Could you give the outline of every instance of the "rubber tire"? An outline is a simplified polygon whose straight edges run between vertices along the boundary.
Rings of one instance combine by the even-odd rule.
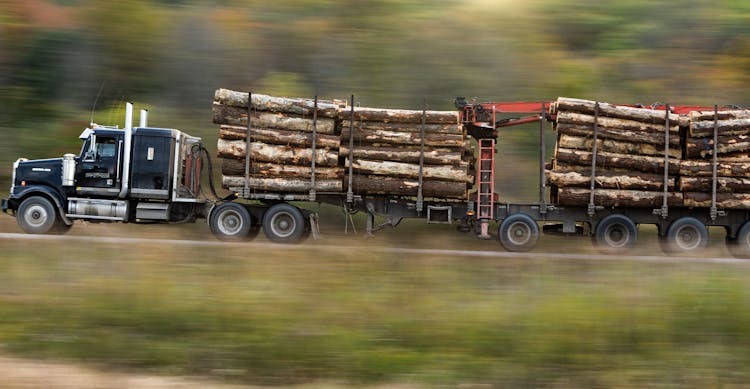
[[[247,241],[257,236],[257,230],[254,237],[252,234],[253,227],[252,218],[248,210],[241,204],[231,202],[227,202],[219,205],[211,212],[209,220],[209,226],[214,236],[218,239],[224,241]]]
[[[58,219],[57,209],[49,199],[39,196],[33,196],[24,200],[19,206],[17,216],[17,223],[26,233],[35,234],[44,234],[53,233]]]
[[[534,248],[539,239],[540,233],[539,227],[535,220],[528,215],[523,213],[516,213],[507,217],[502,221],[498,230],[498,239],[503,247],[508,251],[515,252],[525,252]]]
[[[708,230],[705,225],[696,218],[687,216],[676,220],[670,224],[667,230],[664,243],[662,247],[667,253],[688,253],[707,247],[709,237]],[[695,242],[685,242],[685,238],[691,238]],[[684,234],[690,234],[693,236],[687,236]]]
[[[71,229],[73,225],[67,225],[62,219],[58,218],[53,228],[50,233],[53,234],[59,235],[63,235],[67,233]]]
[[[635,246],[637,239],[637,226],[631,219],[626,216],[618,214],[613,214],[605,217],[598,223],[595,230],[594,241],[597,247],[602,250],[609,251],[620,251],[632,248]],[[611,234],[617,234],[614,238]]]
[[[305,234],[306,226],[304,215],[300,209],[287,203],[280,203],[272,206],[264,213],[262,225],[265,236],[272,242],[289,244],[294,243],[298,243],[303,240]]]
[[[750,221],[744,223],[737,233],[737,239],[727,239],[726,243],[728,251],[736,258],[750,258]]]

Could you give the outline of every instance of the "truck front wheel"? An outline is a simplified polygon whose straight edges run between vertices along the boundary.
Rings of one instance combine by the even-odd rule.
[[[58,217],[56,207],[47,199],[40,196],[33,196],[24,200],[18,208],[17,221],[19,225],[26,233],[37,234],[44,234],[53,232],[53,228],[57,225],[57,221]]]

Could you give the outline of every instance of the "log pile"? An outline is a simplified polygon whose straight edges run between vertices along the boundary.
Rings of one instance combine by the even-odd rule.
[[[345,168],[351,167],[355,174],[351,183],[354,193],[371,194],[386,194],[415,197],[418,193],[420,169],[423,178],[422,197],[466,199],[468,190],[474,181],[470,172],[473,167],[473,152],[466,134],[458,121],[457,113],[453,111],[419,111],[367,108],[341,111],[342,124],[340,156],[345,159]],[[348,188],[348,179],[343,184]],[[354,147],[349,148],[350,139]]]
[[[750,161],[748,157],[750,152],[750,110],[732,110],[730,111],[695,111],[690,113],[690,121],[685,140],[685,158],[681,162],[679,184],[684,194],[684,205],[690,207],[708,207],[712,205],[714,149],[716,149],[716,208],[741,209],[750,209]],[[714,134],[717,141],[714,148]]]
[[[552,169],[547,170],[547,179],[552,188],[552,201],[566,206],[587,206],[591,200],[591,169],[595,167],[594,182],[594,206],[661,207],[664,197],[664,178],[665,154],[669,156],[667,187],[669,191],[667,201],[670,206],[683,205],[682,193],[675,191],[681,158],[680,125],[685,119],[673,114],[667,118],[665,111],[608,104],[591,101],[561,97],[553,104],[552,113],[555,118],[554,127],[558,136]],[[595,154],[597,163],[592,168]],[[596,122],[596,140],[593,134]]]
[[[455,111],[419,111],[358,107],[352,110],[332,101],[318,101],[314,152],[312,134],[314,101],[310,99],[289,98],[252,94],[251,127],[248,131],[248,94],[219,88],[215,94],[213,109],[213,122],[219,125],[218,155],[221,159],[224,188],[244,187],[246,181],[253,190],[286,193],[308,193],[311,187],[312,161],[315,161],[316,192],[344,192],[351,181],[353,193],[359,195],[386,195],[414,197],[418,195],[420,174],[422,178],[422,194],[423,198],[465,199],[473,181],[474,156],[473,149]],[[250,180],[245,179],[245,156],[250,155]]]
[[[714,126],[716,126],[716,177],[716,208],[738,209],[750,209],[750,110],[720,111],[695,111],[687,115],[670,114],[668,128],[666,111],[599,103],[596,121],[598,125],[594,143],[595,101],[559,98],[552,108],[558,140],[551,169],[547,170],[547,179],[552,188],[552,200],[562,205],[585,206],[592,202],[590,192],[594,146],[596,146],[596,163],[594,205],[606,206],[661,207],[664,199],[664,175],[665,153],[669,158],[667,185],[667,202],[668,206],[708,207],[712,205],[713,178]],[[665,152],[667,142],[670,150]]]
[[[315,190],[322,192],[340,192],[342,188],[343,169],[339,165],[339,152],[340,138],[337,132],[337,117],[338,107],[333,101],[319,101],[317,105],[317,117],[314,121],[315,102],[310,99],[298,99],[252,94],[252,111],[248,116],[248,93],[220,89],[215,92],[213,107],[213,122],[220,125],[218,145],[218,155],[221,159],[222,183],[225,188],[245,186],[245,175],[246,157],[249,156],[249,174],[247,182],[251,190],[285,193],[308,193],[312,186],[312,161],[315,160]],[[316,127],[315,146],[313,150],[313,123]],[[248,131],[248,118],[251,125]]]

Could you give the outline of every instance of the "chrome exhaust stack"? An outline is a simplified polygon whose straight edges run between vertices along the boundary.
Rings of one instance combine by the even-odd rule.
[[[140,121],[139,126],[140,128],[144,128],[147,127],[147,122],[148,110],[144,109],[141,109],[140,112]]]
[[[132,103],[128,102],[126,104],[125,130],[124,139],[124,146],[122,162],[122,174],[121,189],[118,196],[120,198],[124,198],[128,195],[129,187],[130,166],[131,160],[132,137],[133,107]],[[143,116],[141,120],[143,121]]]

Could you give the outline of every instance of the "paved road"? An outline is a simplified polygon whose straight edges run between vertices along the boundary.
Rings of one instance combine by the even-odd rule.
[[[537,260],[541,259],[554,260],[620,261],[662,262],[667,263],[680,262],[750,265],[750,259],[742,259],[722,257],[690,257],[646,255],[594,254],[582,253],[553,253],[539,252],[519,253],[500,251],[454,250],[366,246],[370,252],[457,257],[507,258]],[[31,241],[60,241],[105,244],[140,245],[149,244],[169,246],[178,245],[183,246],[187,245],[207,247],[243,247],[256,250],[284,250],[297,251],[304,250],[308,251],[312,248],[317,251],[334,252],[362,250],[362,246],[319,244],[284,245],[262,242],[245,242],[241,243],[223,242],[212,240],[197,240],[163,239],[116,237],[101,237],[68,235],[64,236],[54,235],[35,235],[16,233],[0,233],[0,240]]]

